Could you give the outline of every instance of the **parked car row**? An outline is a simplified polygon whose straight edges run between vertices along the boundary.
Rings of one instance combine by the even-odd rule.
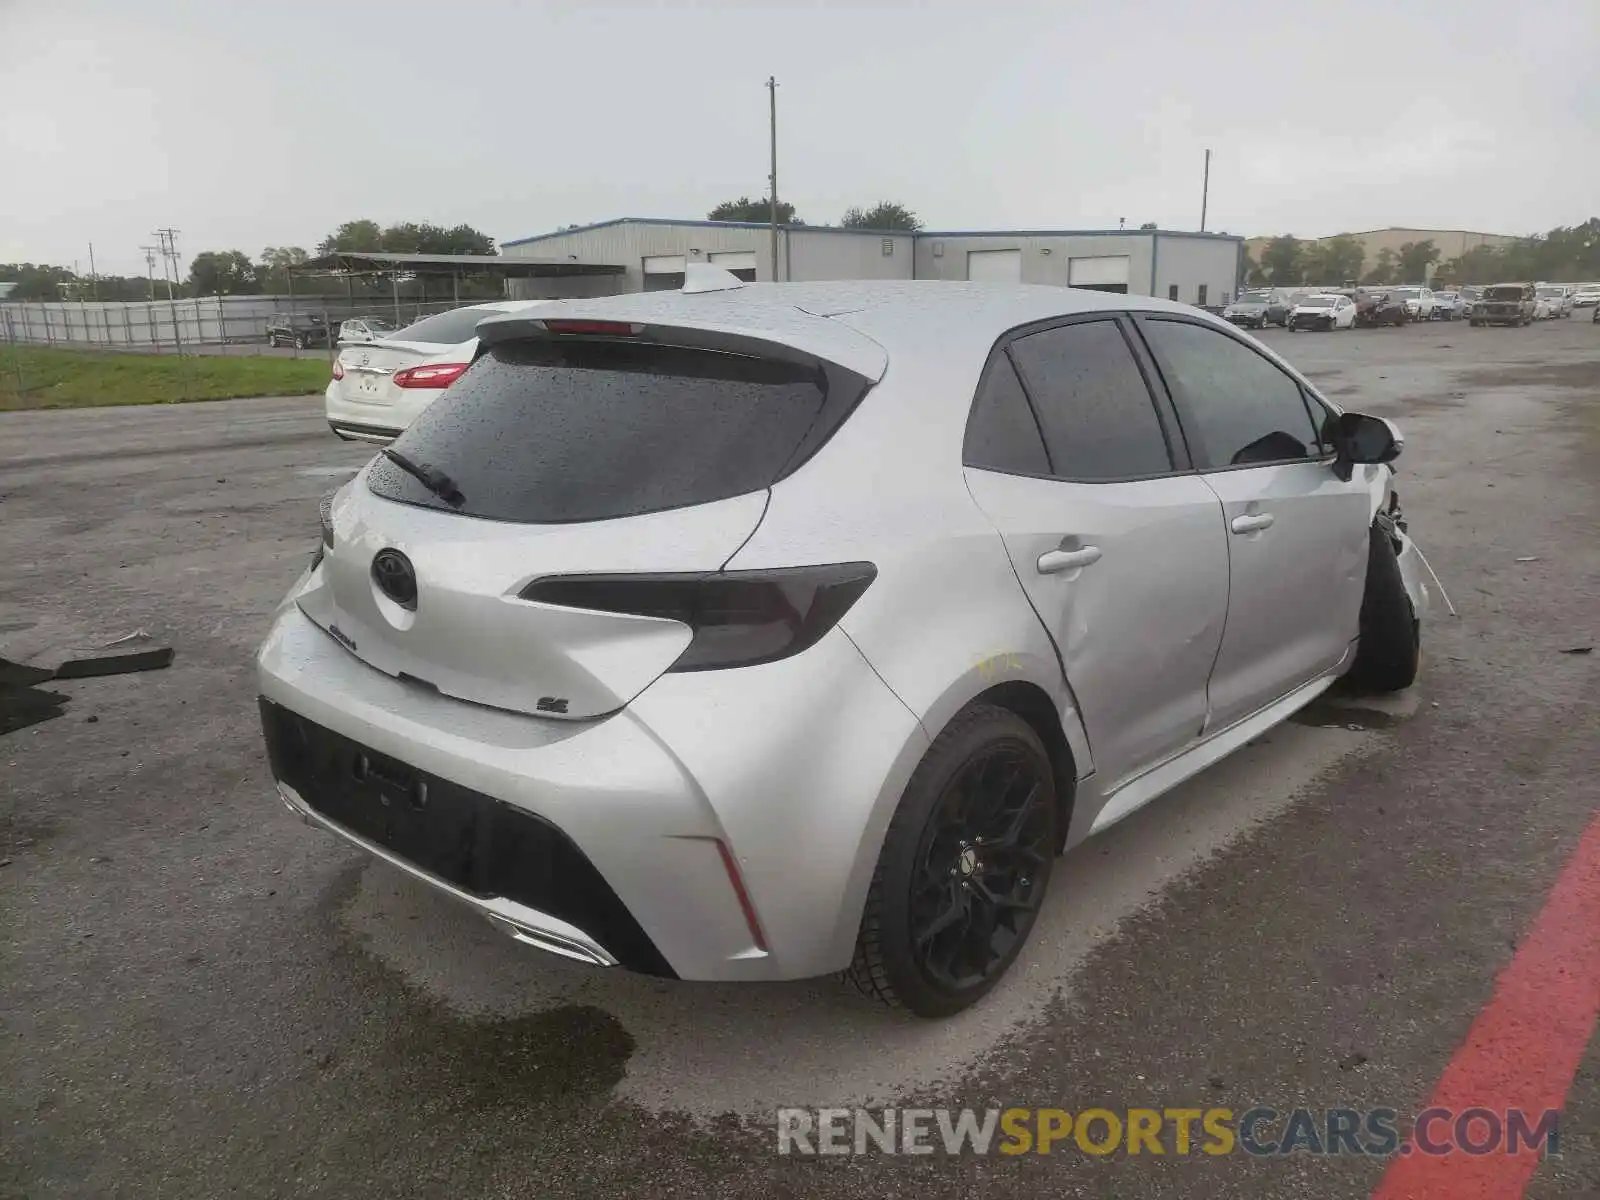
[[[364,316],[347,319],[334,326],[320,313],[273,314],[264,327],[269,346],[304,349],[315,346],[327,347],[331,343],[371,342],[394,333],[398,327],[392,320],[374,316]]]
[[[1527,324],[1535,320],[1569,318],[1577,308],[1591,307],[1600,323],[1600,284],[1503,283],[1490,286],[1464,285],[1459,288],[1436,291],[1426,285],[1297,289],[1249,288],[1221,312],[1224,319],[1237,326],[1260,329],[1274,324],[1291,331],[1302,329],[1330,330],[1404,324],[1410,321],[1444,321],[1467,320],[1470,325]]]

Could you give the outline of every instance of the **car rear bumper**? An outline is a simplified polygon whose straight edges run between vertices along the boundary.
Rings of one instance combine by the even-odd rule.
[[[378,402],[364,403],[351,398],[338,380],[332,380],[325,390],[325,414],[329,425],[334,431],[359,440],[388,441],[398,436],[430,402],[442,394],[441,390],[412,389],[402,403],[391,403],[386,399]]]
[[[258,657],[259,688],[281,797],[294,811],[471,906],[522,941],[577,958],[701,980],[796,979],[842,969],[850,960],[868,885],[889,818],[928,742],[922,728],[838,628],[801,655],[759,667],[665,675],[619,713],[592,721],[540,718],[463,703],[385,674],[361,662],[298,610],[297,588],[279,609]],[[349,763],[366,756],[360,780],[335,770],[314,787],[283,754],[284,730],[298,723]],[[421,785],[428,803],[458,806],[436,829],[402,812],[389,824],[349,806],[412,797]],[[523,858],[489,871],[479,859],[439,858],[433,848],[466,838],[524,847]]]

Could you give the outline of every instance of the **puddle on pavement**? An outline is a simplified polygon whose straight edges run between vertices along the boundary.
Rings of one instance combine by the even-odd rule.
[[[1292,723],[1319,728],[1341,728],[1357,731],[1378,731],[1391,729],[1405,720],[1403,716],[1377,709],[1343,704],[1324,704],[1320,702],[1313,702],[1289,718]]]
[[[1280,811],[1373,736],[1342,728],[1355,722],[1346,713],[1333,729],[1285,725],[1060,859],[1040,920],[1017,967],[984,1003],[948,1021],[919,1022],[865,1000],[830,978],[771,984],[684,983],[589,967],[519,947],[461,906],[381,862],[355,862],[350,890],[327,909],[335,937],[378,971],[375,986],[401,986],[423,1015],[398,1019],[392,1042],[396,1071],[409,1080],[408,1057],[428,1064],[417,1072],[445,1072],[467,1089],[497,1088],[500,1058],[513,1054],[515,1085],[542,1096],[549,1085],[584,1091],[600,1087],[649,1111],[709,1120],[723,1113],[768,1114],[774,1096],[799,1105],[889,1103],[968,1076],[1049,1012],[1090,950],[1170,884],[1254,825]]]
[[[521,1013],[461,1011],[400,976],[360,936],[352,942],[341,927],[343,912],[360,891],[366,859],[341,870],[321,905],[323,919],[365,999],[385,1015],[374,1064],[390,1079],[392,1091],[434,1095],[443,1104],[477,1112],[511,1107],[525,1113],[531,1108],[567,1104],[581,1096],[603,1101],[621,1081],[635,1041],[617,1018],[592,1004],[568,1003]],[[336,1066],[341,1051],[333,1049],[317,1064],[325,1070]]]

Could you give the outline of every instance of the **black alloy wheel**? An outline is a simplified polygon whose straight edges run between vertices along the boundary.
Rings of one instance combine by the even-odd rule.
[[[1043,902],[1061,840],[1054,766],[1036,731],[1015,712],[979,702],[962,712],[939,734],[914,773],[887,831],[865,905],[854,958],[844,977],[864,994],[922,1017],[945,1017],[969,1007],[998,983],[1023,948]]]
[[[911,899],[911,925],[914,954],[923,974],[940,989],[954,994],[987,985],[1009,964],[1034,921],[1054,855],[1052,819],[1044,801],[1051,791],[1035,760],[1018,748],[1001,744],[976,754],[945,788],[923,833]]]

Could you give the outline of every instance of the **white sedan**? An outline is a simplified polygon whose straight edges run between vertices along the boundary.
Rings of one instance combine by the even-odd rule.
[[[325,395],[325,416],[333,432],[343,439],[385,443],[394,439],[472,363],[478,344],[475,332],[478,322],[487,317],[537,306],[548,301],[503,301],[466,306],[425,317],[413,324],[357,345],[341,345]]]
[[[399,327],[392,321],[382,318],[368,316],[344,320],[339,327],[338,342],[370,342],[392,335]]]
[[[1357,309],[1356,303],[1348,297],[1338,294],[1315,294],[1299,298],[1291,311],[1286,327],[1291,332],[1301,329],[1315,329],[1328,330],[1353,328]]]

